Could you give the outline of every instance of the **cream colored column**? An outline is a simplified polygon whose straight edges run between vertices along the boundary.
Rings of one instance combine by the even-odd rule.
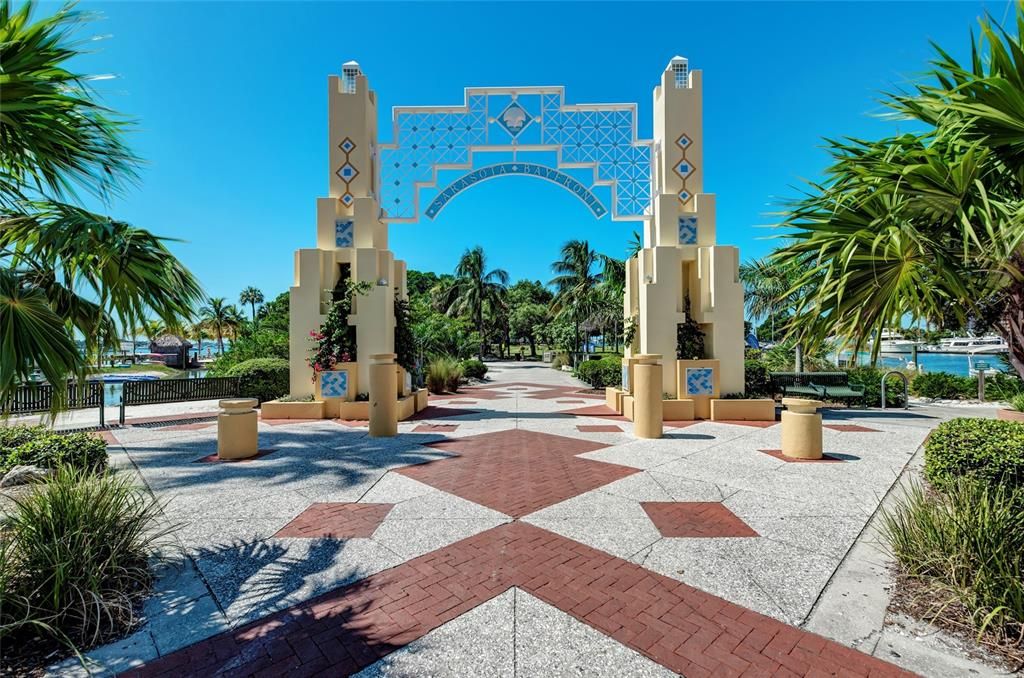
[[[781,403],[787,408],[782,413],[782,452],[784,456],[801,459],[821,459],[823,446],[822,437],[822,417],[816,410],[823,405],[822,401],[794,398],[784,398]]]
[[[396,366],[395,362],[396,354],[392,353],[370,355],[369,394],[370,401],[369,424],[369,433],[371,437],[391,437],[397,435],[397,393]]]
[[[635,381],[633,390],[634,398],[634,432],[637,437],[650,439],[663,437],[663,376],[660,361],[662,356],[657,354],[642,354],[634,357],[637,361],[633,368],[633,377]]]
[[[254,408],[258,404],[256,399],[225,399],[218,402],[219,408],[217,437],[218,443],[218,457],[225,460],[240,459],[255,456],[258,452],[258,418]]]

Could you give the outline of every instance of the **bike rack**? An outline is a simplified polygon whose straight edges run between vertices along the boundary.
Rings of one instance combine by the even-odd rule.
[[[903,382],[904,398],[904,409],[909,409],[909,381],[907,377],[904,373],[897,371],[888,371],[881,379],[881,409],[886,409],[887,402],[886,395],[886,381],[888,376],[893,375],[900,376]]]

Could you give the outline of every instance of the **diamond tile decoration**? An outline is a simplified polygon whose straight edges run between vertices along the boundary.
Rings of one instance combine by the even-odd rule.
[[[394,505],[387,503],[314,503],[303,511],[274,535],[275,538],[330,538],[334,539],[369,538],[383,521]]]
[[[455,453],[457,456],[399,469],[398,473],[517,518],[636,473],[637,469],[580,458],[575,455],[604,448],[606,444],[519,429],[515,429],[432,443],[427,446]]]
[[[356,148],[356,144],[347,136],[338,146],[348,155]]]
[[[684,133],[677,139],[676,144],[681,148],[685,150],[693,141]]]
[[[341,198],[341,202],[347,206],[351,206],[354,201],[354,197],[349,193],[345,193]]]
[[[347,162],[341,167],[337,171],[338,176],[347,182],[351,182],[360,172],[353,166]]]
[[[713,395],[713,369],[706,367],[699,367],[697,368],[686,368],[686,390],[688,395]]]
[[[693,167],[687,160],[683,160],[676,166],[675,170],[681,177],[685,178],[689,176],[693,171]]]
[[[697,244],[697,234],[698,218],[694,215],[688,215],[678,217],[678,236],[680,244],[689,245],[693,245]]]
[[[347,397],[348,385],[348,375],[347,371],[326,371],[320,373],[320,389],[322,398],[342,398]]]
[[[349,219],[347,220],[336,220],[335,229],[335,233],[336,247],[352,247],[354,242],[354,221]]]
[[[735,537],[756,537],[760,535],[720,502],[640,502],[642,506],[662,536],[672,538],[712,538]]]

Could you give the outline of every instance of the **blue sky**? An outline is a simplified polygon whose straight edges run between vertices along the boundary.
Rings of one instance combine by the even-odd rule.
[[[1006,12],[1006,3],[537,3],[106,3],[85,3],[80,7],[102,13],[85,31],[106,37],[76,66],[89,73],[115,73],[118,78],[97,83],[106,103],[140,121],[131,143],[146,160],[141,185],[110,208],[111,214],[157,233],[182,239],[173,249],[213,295],[235,299],[244,285],[257,285],[270,297],[292,284],[292,251],[315,244],[315,200],[327,192],[326,78],[350,58],[359,61],[378,97],[382,141],[389,141],[392,105],[462,104],[465,86],[564,85],[568,103],[638,102],[641,136],[651,136],[651,92],[669,58],[680,53],[705,74],[705,190],[718,194],[718,241],[740,246],[743,259],[763,255],[772,247],[763,228],[781,198],[794,195],[802,179],[816,177],[827,162],[819,144],[822,136],[878,137],[896,130],[894,123],[877,120],[876,92],[903,84],[925,69],[933,39],[960,57],[969,49],[968,32],[986,7],[999,18]],[[449,272],[466,246],[483,245],[493,266],[505,268],[513,278],[550,279],[550,264],[564,240],[585,237],[601,252],[621,256],[635,224],[594,219],[580,201],[552,183],[521,177],[483,182],[457,196],[435,221],[391,225],[391,248],[413,268]]]

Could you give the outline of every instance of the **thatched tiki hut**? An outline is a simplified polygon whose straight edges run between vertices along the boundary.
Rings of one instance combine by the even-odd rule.
[[[150,353],[162,355],[164,363],[168,366],[183,369],[189,366],[189,355],[192,345],[187,339],[173,334],[164,334],[150,341]]]

